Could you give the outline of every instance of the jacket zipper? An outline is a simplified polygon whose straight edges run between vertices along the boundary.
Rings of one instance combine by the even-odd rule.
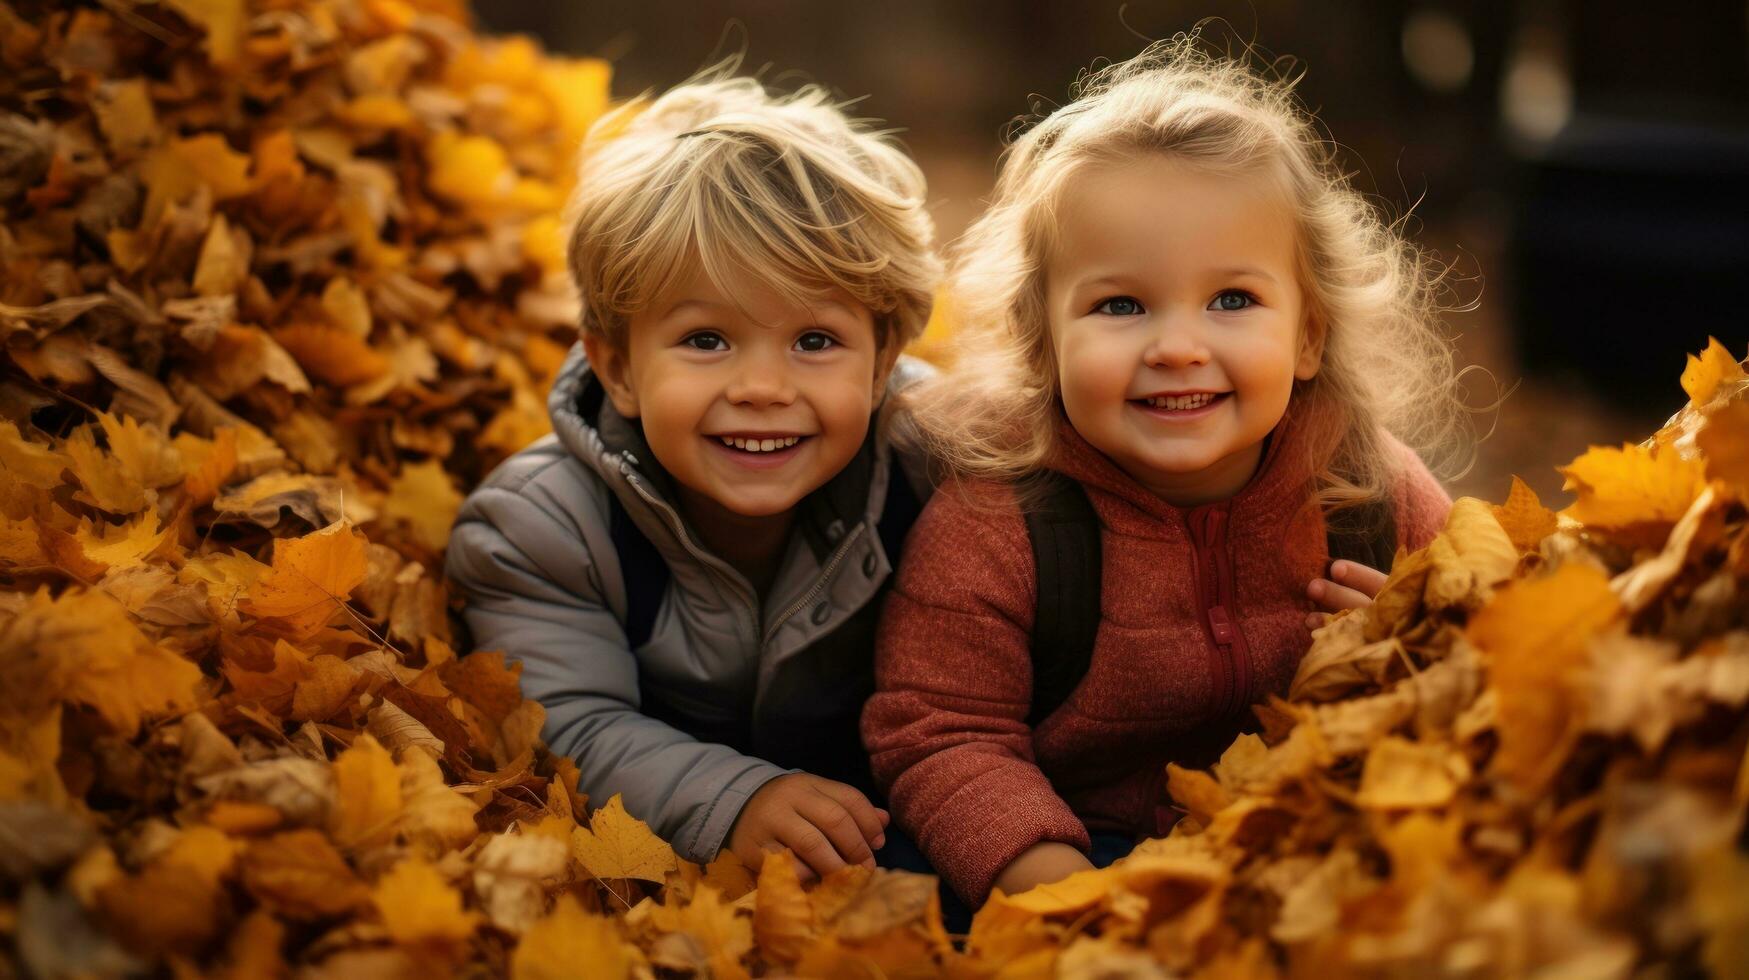
[[[761,645],[768,645],[782,625],[804,608],[814,602],[824,590],[838,567],[848,554],[851,548],[867,530],[868,525],[865,520],[844,537],[823,568],[820,575],[810,589],[768,626]]]
[[[746,607],[744,611],[749,637],[758,637],[758,601],[750,586],[746,585],[737,572],[721,560],[699,548],[690,538],[679,515],[667,504],[645,488],[641,479],[626,464],[622,469],[622,474],[633,489],[650,505],[662,514],[682,545],[694,557],[709,567],[713,567],[740,591]],[[630,460],[632,455],[626,452],[625,459]]]
[[[1212,506],[1190,514],[1187,523],[1191,531],[1199,602],[1202,608],[1205,628],[1221,658],[1221,689],[1218,694],[1223,716],[1235,713],[1249,702],[1251,681],[1248,648],[1234,612],[1234,583],[1227,543],[1227,509],[1223,506]]]

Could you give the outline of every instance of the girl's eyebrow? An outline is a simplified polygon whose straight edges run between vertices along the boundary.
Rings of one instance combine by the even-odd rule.
[[[1217,275],[1227,277],[1250,276],[1266,280],[1272,283],[1278,282],[1275,276],[1257,267],[1245,266],[1240,266],[1216,270]]]

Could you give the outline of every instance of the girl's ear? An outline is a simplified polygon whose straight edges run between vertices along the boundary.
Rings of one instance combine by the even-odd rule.
[[[1314,315],[1308,315],[1301,336],[1300,350],[1295,361],[1294,378],[1303,381],[1309,381],[1317,375],[1321,367],[1323,354],[1328,333],[1327,328],[1320,318]]]
[[[586,333],[582,339],[590,365],[602,383],[609,398],[621,416],[628,419],[637,418],[639,414],[638,398],[635,389],[629,381],[629,363],[628,352],[620,349],[600,336]]]

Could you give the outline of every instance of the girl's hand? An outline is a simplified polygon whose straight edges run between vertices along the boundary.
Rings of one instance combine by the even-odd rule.
[[[1078,871],[1092,869],[1093,865],[1079,850],[1069,845],[1056,842],[1041,842],[1024,851],[999,873],[992,886],[1009,895],[1018,894],[1039,885],[1059,881]]]
[[[1347,560],[1332,562],[1329,578],[1319,578],[1308,585],[1307,594],[1315,602],[1329,612],[1367,606],[1372,602],[1388,578],[1387,573]],[[1312,613],[1307,618],[1307,626],[1316,628],[1324,623],[1325,613]]]

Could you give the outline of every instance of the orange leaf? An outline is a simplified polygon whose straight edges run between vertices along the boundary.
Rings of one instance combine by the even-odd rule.
[[[595,812],[588,828],[577,826],[572,833],[572,853],[589,873],[599,879],[637,879],[661,883],[679,864],[672,848],[652,832],[646,824],[628,814],[619,795],[615,794],[605,806]]]
[[[400,943],[414,944],[426,942],[459,942],[472,934],[480,920],[479,914],[463,910],[461,895],[428,863],[415,856],[398,864],[377,883],[371,894],[391,938]]]
[[[366,540],[342,520],[318,532],[294,539],[281,539],[275,542],[272,568],[252,585],[244,610],[260,617],[280,620],[298,636],[311,636],[332,621],[353,589],[363,581],[367,573]]]
[[[525,932],[511,957],[511,974],[514,980],[568,980],[579,975],[579,966],[587,963],[589,975],[607,980],[624,980],[644,960],[638,950],[626,942],[614,921],[585,912],[572,894],[562,894],[549,915],[535,923]]]
[[[1620,613],[1620,605],[1603,571],[1577,563],[1564,565],[1546,578],[1517,582],[1505,587],[1474,617],[1467,630],[1468,640],[1488,655],[1489,682],[1498,700],[1500,747],[1493,760],[1494,768],[1527,790],[1535,790],[1565,759],[1561,749],[1577,725],[1578,701],[1572,686],[1572,673],[1586,662],[1588,640]]]
[[[1696,436],[1696,443],[1703,453],[1708,474],[1733,486],[1739,499],[1749,501],[1749,400],[1740,399],[1714,409],[1707,415],[1705,423]]]
[[[1709,337],[1709,344],[1698,357],[1691,355],[1687,357],[1685,369],[1681,377],[1681,384],[1694,406],[1702,406],[1710,402],[1721,384],[1727,381],[1736,381],[1744,378],[1744,372],[1739,363],[1717,339]]]
[[[399,771],[387,751],[367,733],[362,735],[332,763],[337,795],[331,821],[332,837],[343,847],[366,847],[389,842],[402,809],[401,779]]]
[[[388,359],[369,346],[361,335],[336,327],[319,324],[295,324],[273,330],[273,336],[307,371],[330,384],[348,386],[371,380],[387,372],[390,366]]]
[[[1535,551],[1545,537],[1557,530],[1558,522],[1555,513],[1542,505],[1537,494],[1518,477],[1514,475],[1507,499],[1503,505],[1495,505],[1491,510],[1519,552]]]
[[[1685,459],[1669,447],[1653,448],[1629,444],[1619,449],[1594,447],[1559,471],[1567,478],[1566,489],[1577,492],[1578,500],[1564,513],[1590,527],[1614,530],[1645,524],[1672,524],[1681,518],[1705,485],[1704,463],[1697,459]]]

